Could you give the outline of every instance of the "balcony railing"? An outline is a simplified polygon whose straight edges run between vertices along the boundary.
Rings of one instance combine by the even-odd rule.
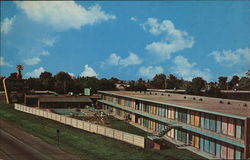
[[[184,129],[198,133],[206,136],[224,141],[225,141],[234,145],[236,145],[240,147],[244,147],[244,141],[241,139],[236,138],[221,134],[205,129],[195,126],[185,123],[176,120],[170,119],[165,118],[167,117],[161,117],[163,116],[156,115],[140,110],[134,109],[134,108],[121,105],[112,103],[112,102],[104,100],[99,100],[99,102],[109,105],[134,113],[136,113],[143,116],[160,121],[165,123],[172,124],[180,126]]]

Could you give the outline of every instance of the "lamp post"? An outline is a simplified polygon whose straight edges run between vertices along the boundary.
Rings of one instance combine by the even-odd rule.
[[[57,134],[57,145],[59,148],[59,136],[60,130],[58,129],[56,130]]]

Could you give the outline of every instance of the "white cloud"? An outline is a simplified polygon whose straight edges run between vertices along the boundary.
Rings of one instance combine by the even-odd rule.
[[[4,61],[4,57],[0,57],[0,66],[2,66],[13,67],[13,65],[9,63]]]
[[[211,75],[210,70],[206,68],[206,69],[201,70],[197,68],[196,67],[196,63],[190,63],[185,57],[181,56],[176,56],[173,61],[174,64],[175,65],[170,68],[173,73],[176,74],[186,80],[191,80],[195,77],[201,77],[206,80],[209,81],[211,79]]]
[[[43,67],[39,67],[41,68],[38,68],[32,71],[33,72],[28,72],[26,73],[26,77],[29,77],[38,78],[42,72],[46,72],[45,71]]]
[[[32,58],[31,58],[23,60],[23,62],[27,65],[35,65],[39,63],[41,61],[39,57],[34,57]]]
[[[131,16],[130,21],[132,21],[136,22],[137,20],[137,18],[136,17],[132,17]]]
[[[156,74],[160,74],[163,73],[164,69],[160,66],[149,66],[145,67],[147,66],[144,66],[140,67],[138,71],[139,75],[147,78],[152,79]]]
[[[1,22],[1,32],[5,34],[6,34],[11,30],[12,26],[14,23],[15,16],[13,17],[9,19],[10,18],[6,18],[2,21],[4,22]]]
[[[143,24],[141,24],[141,25],[145,31],[149,31],[150,33],[154,35],[158,35],[161,34],[162,31],[160,27],[160,24],[159,24],[157,19],[155,18],[148,18],[146,22]]]
[[[51,54],[46,50],[45,50],[40,53],[42,54],[40,55],[47,56]]]
[[[56,41],[56,38],[54,37],[48,37],[50,38],[46,38],[42,39],[42,43],[46,46],[52,47]]]
[[[92,25],[99,22],[104,21],[117,18],[116,17],[116,16],[108,14],[107,14],[103,11],[99,5],[95,5],[88,8],[87,9],[73,1],[20,1],[16,2],[17,7],[23,10],[26,15],[31,19],[35,21],[40,23],[47,24],[58,30],[64,30],[73,28],[74,29],[79,29],[84,26],[87,25]]]
[[[84,71],[80,74],[81,78],[82,76],[87,77],[93,77],[93,76],[97,77],[98,75],[94,70],[94,69],[88,66],[88,65],[87,63],[84,67]]]
[[[130,65],[134,65],[141,64],[142,61],[140,59],[137,55],[133,53],[129,53],[129,56],[128,57],[124,59],[120,59],[120,65],[125,66],[125,67]]]
[[[68,73],[72,78],[75,77],[74,73],[72,73],[68,72]]]
[[[112,53],[106,61],[107,64],[116,66],[119,65],[121,57],[117,55],[115,54],[117,53]]]
[[[163,60],[171,58],[171,54],[182,50],[188,48],[192,48],[192,47],[194,43],[194,39],[191,35],[190,37],[187,32],[176,29],[173,23],[169,20],[165,20],[161,22],[160,24],[156,18],[148,18],[146,22],[143,24],[141,24],[144,30],[156,36],[159,35],[164,35],[164,37],[162,41],[154,42],[151,43],[146,46],[145,49],[152,53],[153,53],[159,56]]]
[[[217,62],[230,67],[237,65],[241,65],[248,66],[249,68],[250,64],[250,50],[249,48],[241,49],[242,48],[233,51],[231,50],[215,51],[211,52],[209,55],[209,56],[213,56],[216,62]]]
[[[132,65],[134,65],[141,64],[142,60],[134,53],[130,52],[128,56],[129,57],[127,57],[123,59],[115,53],[110,54],[109,58],[104,62],[103,61],[102,66],[106,64],[108,65],[115,66],[120,66],[118,65],[125,67]]]

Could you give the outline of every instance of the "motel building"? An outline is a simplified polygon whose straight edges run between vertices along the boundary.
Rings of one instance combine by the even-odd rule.
[[[101,100],[98,100],[98,105],[109,112],[116,116],[124,117],[126,115],[130,117],[131,123],[142,128],[148,129],[153,133],[158,133],[166,128],[170,128],[168,132],[165,134],[164,139],[168,139],[180,144],[180,143],[189,147],[197,152],[203,153],[217,159],[248,159],[250,154],[250,103],[246,101],[233,100],[216,98],[205,97],[170,93],[130,91],[98,91],[102,96]]]

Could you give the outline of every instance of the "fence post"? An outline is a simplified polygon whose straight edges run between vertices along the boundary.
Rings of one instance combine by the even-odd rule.
[[[134,143],[134,134],[132,140],[133,138],[133,145]]]
[[[76,128],[78,128],[78,120],[76,118]]]

